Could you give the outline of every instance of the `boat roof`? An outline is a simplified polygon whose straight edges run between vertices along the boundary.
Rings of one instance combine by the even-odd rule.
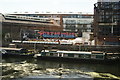
[[[9,50],[17,50],[15,51],[19,50],[22,50],[24,48],[12,48],[4,47],[0,47],[0,49]]]
[[[92,54],[95,55],[105,55],[105,52],[99,51],[92,51]]]
[[[93,54],[96,53],[100,54],[98,53],[105,53],[101,51],[92,51]]]
[[[58,53],[62,53],[75,54],[91,54],[91,52],[79,51],[64,51],[56,50],[58,51],[52,50],[54,51],[48,50],[42,50],[43,53],[44,51],[47,52]]]

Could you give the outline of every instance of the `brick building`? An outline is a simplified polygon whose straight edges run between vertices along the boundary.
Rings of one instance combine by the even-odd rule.
[[[21,30],[27,30],[31,31],[29,30],[40,31],[53,31],[62,32],[77,33],[77,37],[85,38],[84,39],[84,41],[89,41],[91,32],[92,32],[92,27],[91,25],[93,21],[93,14],[81,13],[77,12],[79,13],[72,13],[74,12],[66,13],[50,13],[46,12],[48,13],[18,13],[4,14],[3,17],[3,22],[2,20],[3,26],[3,33],[4,31],[3,35],[5,39],[5,36],[10,35],[8,36],[12,38],[13,39],[20,39],[21,34],[19,34],[23,31]],[[86,33],[87,35],[87,36],[85,35]]]
[[[29,17],[27,18],[32,17],[33,17],[41,19],[50,19],[55,21],[56,23],[56,24],[60,25],[60,26],[63,30],[61,31],[73,32],[78,33],[77,36],[85,39],[88,41],[89,41],[90,36],[89,36],[91,33],[93,29],[92,27],[93,19],[93,14],[83,13],[78,12],[74,13],[76,12],[72,12],[60,13],[62,12],[50,13],[51,12],[41,13],[38,12],[34,13],[14,13],[10,15],[24,16]],[[83,34],[88,34],[88,36],[87,36]]]
[[[94,34],[96,45],[120,45],[120,0],[97,0],[99,1],[95,4],[94,5]]]
[[[61,31],[63,30],[61,26],[60,28],[60,25],[56,24],[54,20],[45,19],[39,20],[38,20],[35,18],[31,17],[27,18],[23,16],[9,15],[2,15],[2,37],[3,41],[10,40],[20,40],[21,38],[21,33],[23,30],[27,30],[32,31],[30,30],[36,31],[36,30],[51,31]]]

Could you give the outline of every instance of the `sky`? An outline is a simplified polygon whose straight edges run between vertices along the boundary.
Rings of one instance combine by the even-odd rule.
[[[18,13],[23,12],[21,13],[27,12],[31,13],[38,12],[78,12],[89,13],[93,13],[94,5],[97,1],[98,0],[0,0],[0,13],[7,13],[20,12]]]

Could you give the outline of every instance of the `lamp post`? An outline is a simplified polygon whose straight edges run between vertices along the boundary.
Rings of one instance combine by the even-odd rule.
[[[112,12],[112,20],[111,31],[112,36],[113,34],[113,10]]]
[[[118,45],[120,45],[119,41],[120,43],[120,38],[118,38],[119,42],[118,40]]]
[[[104,44],[102,45],[105,45],[105,42],[106,38],[102,38],[104,39]]]

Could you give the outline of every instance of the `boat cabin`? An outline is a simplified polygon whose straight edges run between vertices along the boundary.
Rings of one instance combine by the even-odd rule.
[[[74,58],[87,59],[104,59],[104,54],[101,52],[92,52],[78,51],[66,51],[52,50],[42,50],[41,52],[41,56],[46,56],[53,57],[57,57],[70,58]]]
[[[105,53],[100,51],[92,51],[91,58],[94,59],[105,59]]]

